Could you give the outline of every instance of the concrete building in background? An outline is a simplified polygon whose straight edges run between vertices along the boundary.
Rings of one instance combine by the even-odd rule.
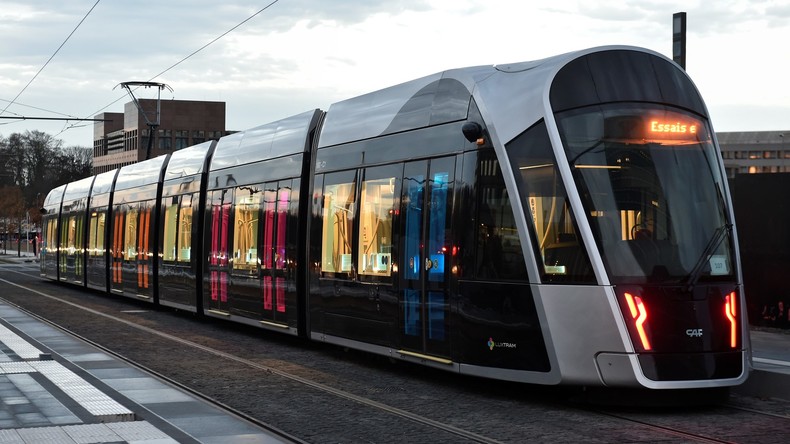
[[[125,104],[123,113],[101,113],[94,118],[106,120],[94,123],[93,164],[94,175],[147,159],[146,158],[150,130],[145,117],[152,121],[156,120],[157,99],[138,99],[147,116],[142,115],[133,101]],[[160,100],[161,111],[160,124],[153,133],[154,138],[150,155],[151,158],[168,153],[209,140],[215,140],[229,133],[225,127],[226,103],[222,102],[171,100]]]
[[[720,132],[716,133],[722,154],[728,178],[733,178],[738,174],[779,173],[790,172],[790,139],[790,130],[785,131],[757,131],[735,132]]]

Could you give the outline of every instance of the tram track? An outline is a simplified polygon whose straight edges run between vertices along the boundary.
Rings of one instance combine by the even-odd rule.
[[[313,370],[308,372],[298,364],[273,360],[268,363],[256,357],[245,356],[230,342],[217,341],[212,343],[204,338],[191,338],[172,333],[170,326],[153,323],[153,316],[134,315],[154,308],[134,310],[137,305],[131,301],[92,295],[89,301],[78,299],[81,295],[71,295],[72,289],[56,294],[50,291],[51,284],[38,285],[22,284],[6,279],[0,279],[3,284],[14,286],[25,292],[39,295],[48,302],[39,306],[56,302],[83,313],[83,317],[96,317],[115,325],[119,334],[128,327],[139,335],[151,337],[166,348],[183,350],[202,355],[202,359],[213,359],[231,363],[234,369],[247,368],[251,379],[255,379],[254,373],[286,381],[289,387],[301,387],[297,390],[313,392],[304,397],[319,396],[331,405],[352,404],[358,407],[348,407],[366,416],[392,417],[414,424],[421,431],[434,430],[443,442],[516,442],[512,439],[480,433],[480,428],[470,424],[472,430],[442,420],[441,415],[430,417],[419,410],[390,405],[365,394],[385,392],[396,386],[383,381],[377,386],[369,385],[351,391],[336,382],[334,376]],[[655,416],[641,412],[634,414],[591,408],[581,408],[580,411],[590,423],[612,422],[612,427],[634,428],[657,438],[693,442],[720,443],[743,442],[736,439],[715,435],[674,424],[670,421],[658,422]],[[188,375],[163,372],[122,351],[117,353],[113,345],[77,334],[82,339],[185,389],[220,405],[254,423],[264,426],[269,422],[230,405],[227,399],[219,399],[194,387]],[[529,402],[510,399],[501,402],[494,400],[493,405],[508,405],[518,411],[529,412]],[[753,415],[765,415],[773,420],[790,418],[740,406],[723,406]],[[36,317],[73,334],[72,326],[60,324],[36,313],[38,309],[31,307]],[[292,439],[297,442],[325,442],[313,435],[301,435],[297,433]],[[550,404],[558,410],[576,410],[565,403]],[[35,277],[16,269],[8,268],[4,270],[30,277]],[[9,302],[29,312],[17,299]],[[163,316],[180,317],[166,311]],[[475,414],[484,415],[483,407]],[[613,423],[632,424],[624,427]],[[116,310],[114,314],[106,310]]]
[[[103,318],[129,326],[146,334],[151,335],[224,359],[232,361],[257,370],[281,377],[321,392],[350,401],[429,427],[440,430],[472,442],[492,444],[502,443],[501,441],[481,435],[413,413],[378,402],[374,400],[326,385],[271,366],[263,365],[254,361],[145,326],[120,317],[82,306],[68,300],[11,282],[0,278],[0,282],[18,287],[24,290]],[[231,407],[220,401],[195,390],[180,382],[110,349],[95,341],[74,332],[13,302],[0,297],[3,300],[31,316],[94,346],[105,352],[146,371],[182,389],[186,390],[263,428],[277,432],[296,442],[307,442]]]

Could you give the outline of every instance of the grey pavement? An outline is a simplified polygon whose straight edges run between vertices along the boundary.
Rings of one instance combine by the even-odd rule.
[[[753,369],[749,378],[743,385],[736,387],[733,391],[737,393],[764,398],[776,398],[790,401],[790,330],[784,330],[771,328],[753,327],[750,332],[753,358]]]
[[[263,429],[125,363],[34,318],[0,301],[0,444],[136,443],[143,444],[192,443],[272,443],[290,442],[277,435]]]

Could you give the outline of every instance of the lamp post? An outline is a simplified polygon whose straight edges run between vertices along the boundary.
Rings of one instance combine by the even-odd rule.
[[[784,133],[780,133],[778,136],[781,140],[780,145],[781,165],[781,172],[786,172],[785,160],[787,157],[784,150]]]

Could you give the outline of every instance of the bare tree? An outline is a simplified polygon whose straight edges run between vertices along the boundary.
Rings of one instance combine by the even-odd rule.
[[[0,138],[0,186],[17,186],[22,192],[26,208],[37,208],[50,190],[60,185],[92,175],[92,149],[75,146],[64,148],[61,140],[41,131],[27,131],[23,133],[13,133],[6,139]]]

